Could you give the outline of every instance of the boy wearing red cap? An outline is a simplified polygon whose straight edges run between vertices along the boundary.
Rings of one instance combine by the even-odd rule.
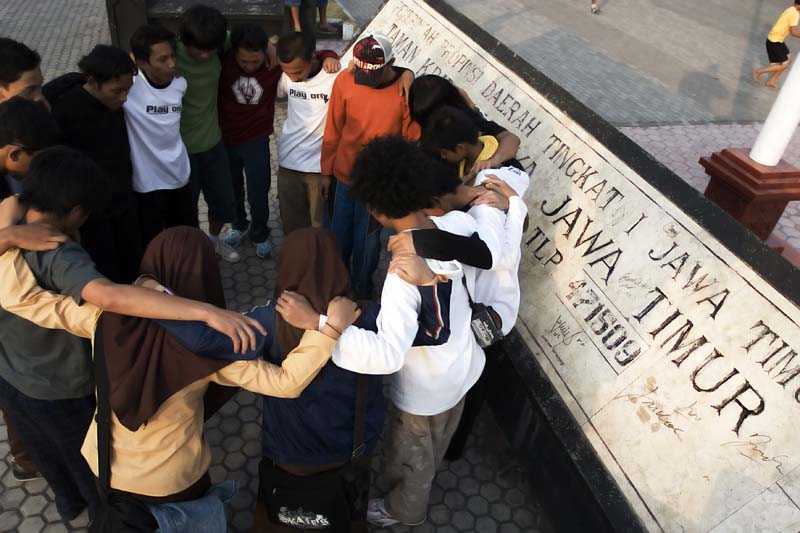
[[[341,245],[344,261],[350,267],[356,296],[368,298],[372,296],[372,278],[379,256],[379,224],[372,218],[364,205],[352,198],[349,193],[351,182],[349,176],[352,165],[361,148],[374,138],[386,135],[401,135],[413,141],[419,136],[418,127],[412,121],[409,110],[399,89],[404,69],[395,68],[391,44],[385,34],[373,33],[362,38],[355,44],[353,54],[354,72],[344,71],[335,80],[331,94],[321,153],[321,172],[323,176],[335,176],[336,187],[329,205],[330,224]]]

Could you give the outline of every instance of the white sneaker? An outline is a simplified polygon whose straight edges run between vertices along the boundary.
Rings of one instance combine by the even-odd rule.
[[[596,4],[592,4],[591,9],[592,13],[595,14],[600,10]]]
[[[229,228],[226,232],[222,238],[228,245],[235,247],[239,245],[244,238],[247,233],[247,230],[243,231],[238,230],[233,228]]]
[[[382,499],[372,499],[368,501],[367,520],[370,524],[381,527],[388,527],[400,523],[400,521],[390,516],[385,507],[385,501]]]
[[[215,251],[218,256],[225,261],[233,263],[240,261],[241,257],[235,249],[227,243],[221,238],[217,238],[214,243],[215,247]]]

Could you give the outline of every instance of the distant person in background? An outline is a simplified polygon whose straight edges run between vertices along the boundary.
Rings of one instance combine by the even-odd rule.
[[[771,74],[765,84],[769,88],[777,88],[778,77],[791,65],[791,55],[785,41],[790,34],[795,37],[800,37],[800,30],[797,29],[800,22],[800,0],[795,0],[794,5],[784,10],[768,35],[766,42],[766,51],[771,65],[753,71],[752,75],[754,80],[759,83],[762,75]]]
[[[328,0],[316,0],[316,4],[319,12],[319,24],[317,30],[326,33],[335,33],[338,31],[327,20],[327,10]],[[285,0],[285,5],[289,7],[291,14],[295,32],[302,32],[300,17],[300,7],[303,0]]]

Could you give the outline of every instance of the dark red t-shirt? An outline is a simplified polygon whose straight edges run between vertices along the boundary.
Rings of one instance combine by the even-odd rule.
[[[273,123],[278,82],[282,73],[281,67],[268,68],[266,64],[252,74],[245,73],[236,62],[233,50],[229,50],[223,57],[219,91],[219,120],[224,142],[228,144],[240,144],[268,137],[274,130]]]

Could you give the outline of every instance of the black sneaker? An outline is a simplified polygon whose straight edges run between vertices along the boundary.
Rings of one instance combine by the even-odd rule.
[[[11,463],[12,468],[12,472],[14,479],[20,482],[25,482],[34,480],[38,479],[42,479],[42,475],[36,470],[30,471],[23,468],[16,463],[13,459]]]

